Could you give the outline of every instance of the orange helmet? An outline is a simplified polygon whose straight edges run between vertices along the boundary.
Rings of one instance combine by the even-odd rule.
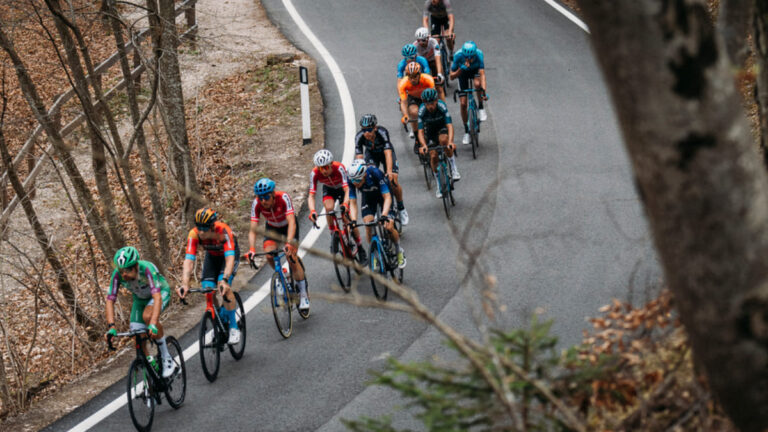
[[[411,62],[406,65],[405,72],[407,76],[412,78],[418,76],[421,72],[421,67],[419,63],[415,62]]]

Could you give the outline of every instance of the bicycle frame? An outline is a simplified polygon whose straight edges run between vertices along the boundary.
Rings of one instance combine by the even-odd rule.
[[[284,300],[287,302],[289,299],[289,293],[292,297],[295,293],[293,283],[289,284],[282,270],[282,259],[286,256],[284,251],[279,251],[276,248],[275,250],[267,252],[256,254],[253,256],[260,256],[271,255],[273,258],[274,272],[277,273],[283,285],[286,289],[284,293]],[[251,266],[255,269],[259,268],[251,260]],[[288,271],[290,271],[290,264],[288,267]]]
[[[167,381],[160,376],[150,364],[146,354],[144,353],[143,346],[145,341],[149,341],[152,345],[156,345],[155,341],[151,338],[147,336],[147,330],[141,330],[139,331],[134,331],[118,333],[114,337],[134,337],[135,341],[136,357],[142,361],[146,371],[149,371],[150,381],[152,385],[151,389],[151,393],[155,395],[165,391]],[[108,340],[108,349],[112,351],[116,350],[112,343],[112,336]]]
[[[332,220],[332,224],[328,226],[329,231],[338,235],[340,240],[342,251],[344,257],[350,259],[354,258],[351,251],[347,246],[347,241],[355,241],[352,238],[352,234],[348,224],[344,220],[344,214],[347,212],[334,210],[332,213],[324,213],[318,214],[318,217],[330,215],[333,216]],[[319,228],[319,226],[313,221],[314,228]]]

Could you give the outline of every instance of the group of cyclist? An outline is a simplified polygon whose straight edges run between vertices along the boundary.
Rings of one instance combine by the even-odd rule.
[[[454,18],[450,0],[425,0],[422,25],[415,33],[416,40],[402,47],[403,60],[398,64],[397,75],[403,124],[410,122],[411,138],[415,140],[414,151],[425,155],[430,152],[432,169],[436,171],[437,155],[429,146],[445,146],[454,181],[461,178],[455,160],[454,130],[441,85],[444,79],[458,80],[460,89],[466,89],[471,78],[479,95],[479,120],[486,120],[483,104],[486,87],[483,54],[472,41],[466,41],[454,55]],[[406,267],[406,259],[394,221],[407,225],[409,220],[398,175],[398,162],[388,129],[378,124],[375,114],[365,114],[359,120],[360,129],[355,137],[355,158],[348,168],[334,158],[329,150],[320,150],[313,156],[314,167],[310,174],[308,207],[310,220],[315,223],[319,217],[315,203],[318,183],[322,184],[322,202],[329,225],[336,202],[341,206],[346,221],[351,225],[354,242],[352,254],[362,262],[367,258],[356,223],[359,214],[366,225],[367,240],[371,239],[370,223],[378,216],[396,246],[398,268]],[[146,330],[159,346],[163,378],[174,374],[174,365],[166,345],[159,314],[169,306],[171,291],[169,285],[154,263],[141,260],[136,247],[128,246],[118,250],[113,259],[114,266],[106,299],[107,338],[116,335],[114,304],[120,286],[134,294],[129,324],[132,331]],[[236,304],[231,286],[238,268],[240,253],[238,241],[229,225],[220,220],[219,214],[211,208],[201,208],[195,212],[194,226],[188,233],[181,283],[177,288],[177,293],[182,300],[189,292],[199,245],[205,251],[201,284],[204,289],[218,290],[225,300],[222,311],[229,324],[229,344],[238,344],[241,337],[235,314]],[[310,306],[304,271],[296,258],[299,228],[291,198],[287,192],[276,190],[275,181],[262,177],[254,184],[248,236],[248,260],[255,258],[260,218],[265,218],[265,233],[262,244],[264,252],[277,250],[279,238],[300,293],[299,310],[307,310]],[[443,71],[438,38],[444,38],[450,55],[450,71]],[[461,100],[461,113],[465,131],[463,143],[469,144],[466,95]],[[272,255],[267,255],[270,266],[274,266]],[[441,191],[436,187],[438,199]]]

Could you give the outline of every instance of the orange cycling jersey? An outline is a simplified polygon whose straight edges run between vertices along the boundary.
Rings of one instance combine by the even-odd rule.
[[[213,224],[212,231],[217,235],[212,239],[200,239],[198,234],[200,232],[196,226],[189,231],[186,250],[186,259],[194,261],[196,257],[198,243],[210,254],[214,256],[230,256],[235,255],[235,237],[228,225],[218,221]]]
[[[407,99],[407,95],[420,100],[422,91],[428,88],[435,88],[434,79],[428,74],[421,73],[420,76],[419,81],[417,85],[413,85],[408,77],[402,78],[398,83],[398,89],[401,101]]]

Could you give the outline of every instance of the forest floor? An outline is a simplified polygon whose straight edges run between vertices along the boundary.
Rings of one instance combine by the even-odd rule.
[[[258,0],[198,0],[196,10],[199,31],[197,43],[179,46],[187,116],[187,129],[200,184],[211,204],[221,213],[241,240],[241,248],[246,247],[253,182],[260,177],[269,176],[275,180],[279,188],[290,193],[298,209],[305,201],[312,154],[324,145],[324,134],[322,99],[317,85],[315,64],[309,57],[292,46],[271,23]],[[124,349],[115,355],[108,355],[105,345],[96,343],[95,363],[88,362],[86,357],[68,359],[46,354],[49,350],[35,348],[27,354],[31,360],[28,379],[40,382],[29,407],[23,413],[1,420],[0,429],[19,431],[39,430],[82,404],[123,377],[133,356],[132,349]],[[53,239],[58,244],[72,241],[70,226],[76,223],[58,189],[55,171],[51,168],[39,177],[35,207],[44,217],[46,229],[59,235]],[[29,310],[25,308],[31,297],[26,291],[2,284],[2,304],[28,312],[12,316],[13,328],[6,329],[12,337],[16,331],[19,343],[29,343],[18,335],[31,327]],[[299,65],[309,68],[313,140],[312,145],[302,146],[298,77]],[[190,306],[181,308],[175,302],[162,319],[170,334],[181,335],[199,322],[201,298]],[[175,226],[172,238],[176,245],[168,248],[174,264],[167,277],[172,286],[178,282],[186,233],[182,226]],[[76,158],[84,173],[91,173],[88,146],[80,143]],[[62,333],[61,325],[54,323],[41,330],[40,339],[49,341]],[[37,253],[32,238],[12,235],[11,241],[33,254]],[[255,272],[241,265],[234,285],[237,290],[245,285]],[[127,118],[126,98],[115,97],[113,107]],[[19,208],[17,220],[25,220]],[[169,220],[169,225],[179,224],[177,220]],[[121,296],[130,305],[130,298]]]

